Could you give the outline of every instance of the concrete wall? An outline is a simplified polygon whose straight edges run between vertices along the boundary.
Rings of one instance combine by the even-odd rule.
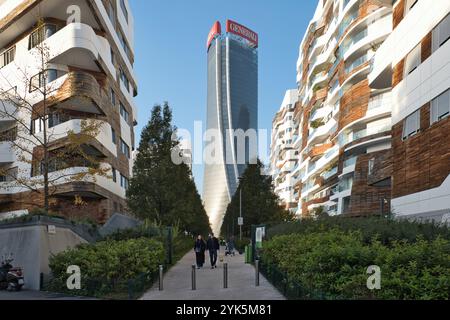
[[[68,228],[56,226],[56,234],[48,234],[48,225],[32,225],[30,226],[6,227],[0,229],[0,255],[13,253],[14,259],[13,265],[22,267],[24,270],[25,284],[25,288],[35,290],[39,290],[40,282],[40,273],[49,274],[50,272],[48,264],[48,260],[51,254],[55,254],[82,243],[87,243],[85,240]]]

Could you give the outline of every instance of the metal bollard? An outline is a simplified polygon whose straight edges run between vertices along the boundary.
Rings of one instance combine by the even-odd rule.
[[[255,261],[255,285],[258,287],[260,285],[259,272],[259,261],[257,258]]]
[[[223,286],[224,284],[224,289],[227,289],[228,287],[228,263],[224,263],[223,265],[224,271],[224,278],[223,282],[224,280]]]
[[[192,265],[192,290],[196,290],[196,265]]]
[[[159,291],[163,291],[163,265],[160,265],[159,268]]]

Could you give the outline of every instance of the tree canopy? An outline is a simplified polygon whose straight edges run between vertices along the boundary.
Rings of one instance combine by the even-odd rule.
[[[163,106],[157,105],[152,110],[151,118],[141,134],[141,140],[133,169],[133,176],[130,182],[130,186],[127,192],[128,205],[132,213],[138,218],[151,220],[163,225],[177,225],[184,230],[195,233],[206,233],[210,231],[209,220],[192,177],[190,169],[185,163],[177,164],[172,160],[172,152],[179,152],[179,142],[175,135],[176,127],[172,125],[172,111],[166,102]]]
[[[251,231],[251,225],[260,224],[274,224],[285,221],[289,221],[293,219],[293,214],[283,208],[279,204],[279,199],[273,190],[272,177],[262,174],[264,167],[259,159],[256,164],[249,164],[240,179],[238,188],[227,208],[221,231],[222,236],[236,235],[239,233],[238,218],[240,214],[240,199],[242,193],[242,216],[244,220],[243,231],[244,235],[249,236]]]

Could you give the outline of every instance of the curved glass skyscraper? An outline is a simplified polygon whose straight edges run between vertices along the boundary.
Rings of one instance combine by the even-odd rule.
[[[205,160],[203,199],[214,233],[219,233],[226,209],[238,185],[238,179],[245,169],[246,165],[257,157],[257,139],[256,134],[258,114],[258,57],[257,53],[258,41],[258,35],[249,29],[228,19],[226,33],[222,34],[220,22],[215,23],[208,37],[208,82],[207,105],[207,142],[205,147],[206,153],[210,158]]]

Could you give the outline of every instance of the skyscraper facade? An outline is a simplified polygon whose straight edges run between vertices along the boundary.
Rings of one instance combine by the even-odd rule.
[[[215,234],[219,232],[226,209],[238,185],[238,179],[249,162],[256,158],[256,134],[258,114],[258,35],[249,29],[233,21],[227,20],[226,33],[222,33],[220,22],[216,22],[211,30],[207,40],[208,70],[208,78],[206,140],[205,152],[207,156],[205,163],[203,201]],[[248,133],[243,137],[243,132]]]

